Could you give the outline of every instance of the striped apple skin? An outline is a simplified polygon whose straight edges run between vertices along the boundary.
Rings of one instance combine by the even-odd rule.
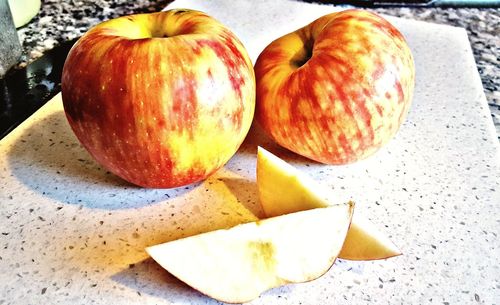
[[[394,136],[408,113],[413,93],[415,72],[412,54],[402,34],[392,25],[380,16],[366,11],[353,9],[327,15],[296,31],[279,38],[266,47],[257,60],[255,67],[257,87],[256,119],[266,132],[280,145],[298,154],[325,164],[347,164],[371,156]]]
[[[122,17],[99,24],[84,35],[70,51],[63,70],[62,81],[62,94],[64,109],[70,125],[80,142],[98,162],[111,172],[134,184],[145,187],[168,188],[190,184],[204,179],[221,167],[232,157],[245,138],[253,118],[255,106],[255,78],[252,64],[245,49],[236,36],[220,23],[203,13],[189,10],[171,10],[171,11]]]

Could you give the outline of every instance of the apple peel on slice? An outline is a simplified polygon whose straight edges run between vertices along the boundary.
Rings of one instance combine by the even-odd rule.
[[[320,184],[304,173],[261,147],[259,147],[257,161],[257,179],[259,199],[266,216],[271,217],[315,208],[331,206],[332,204],[327,201],[328,191]],[[371,260],[384,259],[400,255],[400,251],[388,237],[377,229],[375,225],[365,218],[354,214],[345,242],[338,258],[353,260]]]
[[[240,303],[249,301],[257,297],[266,290],[286,284],[310,281],[322,276],[332,266],[342,247],[352,218],[354,203],[348,203],[324,208],[312,209],[239,225],[230,229],[213,231],[149,247],[146,250],[151,257],[171,274],[197,290],[217,300],[229,303]],[[324,237],[325,232],[329,232],[328,239]]]

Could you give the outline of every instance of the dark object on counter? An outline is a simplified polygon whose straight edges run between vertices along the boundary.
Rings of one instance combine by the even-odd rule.
[[[0,79],[4,76],[11,66],[16,65],[22,53],[21,47],[8,2],[8,0],[0,0]]]
[[[344,5],[350,5],[362,7],[500,7],[500,0],[398,0],[385,0],[380,1],[374,0],[330,0],[314,1],[307,1],[310,2],[317,2],[333,4]]]
[[[1,99],[0,108],[0,140],[12,130],[26,119],[59,92],[61,87],[61,77],[62,71],[66,57],[70,49],[77,39],[65,42],[51,50],[46,52],[43,56],[24,68],[20,69],[11,69],[0,82],[0,95]]]

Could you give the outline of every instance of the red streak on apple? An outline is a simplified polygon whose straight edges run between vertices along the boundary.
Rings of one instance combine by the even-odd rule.
[[[241,95],[241,88],[245,83],[245,79],[241,76],[239,72],[242,66],[246,64],[240,57],[236,56],[239,52],[239,51],[235,45],[233,39],[227,38],[223,41],[199,40],[198,44],[201,48],[205,47],[209,47],[216,53],[219,58],[224,58],[227,65],[227,71],[232,87]],[[199,48],[194,51],[199,53]]]
[[[256,118],[265,131],[279,144],[301,155],[323,163],[332,164],[345,164],[368,157],[384,145],[394,136],[409,110],[414,86],[414,67],[412,54],[401,33],[387,21],[375,14],[360,10],[348,10],[322,17],[303,28],[275,40],[260,54],[255,66],[257,85],[257,97]]]

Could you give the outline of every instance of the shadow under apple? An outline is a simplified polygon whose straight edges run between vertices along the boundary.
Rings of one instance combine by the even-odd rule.
[[[257,150],[258,146],[262,147],[285,161],[294,165],[316,166],[318,167],[325,166],[325,164],[309,159],[291,151],[283,147],[276,143],[273,139],[269,137],[258,123],[254,120],[250,129],[247,135],[238,152],[239,154],[246,155],[257,155]]]
[[[112,280],[129,288],[136,291],[139,294],[144,294],[163,299],[185,304],[224,304],[208,297],[197,291],[175,277],[159,265],[153,259],[149,258],[131,265],[130,264],[129,268],[117,273],[111,277]]]
[[[265,218],[264,212],[258,198],[258,188],[256,183],[252,181],[246,179],[238,178],[228,178],[224,177],[220,179],[237,199],[239,203],[243,205],[253,214],[260,219]]]
[[[13,144],[8,152],[8,158],[10,166],[15,177],[34,191],[66,204],[82,205],[88,208],[111,210],[138,208],[177,197],[197,187],[199,184],[170,189],[148,189],[134,186],[102,168],[79,143],[69,126],[63,111],[59,111],[49,115],[25,130],[18,140]]]

